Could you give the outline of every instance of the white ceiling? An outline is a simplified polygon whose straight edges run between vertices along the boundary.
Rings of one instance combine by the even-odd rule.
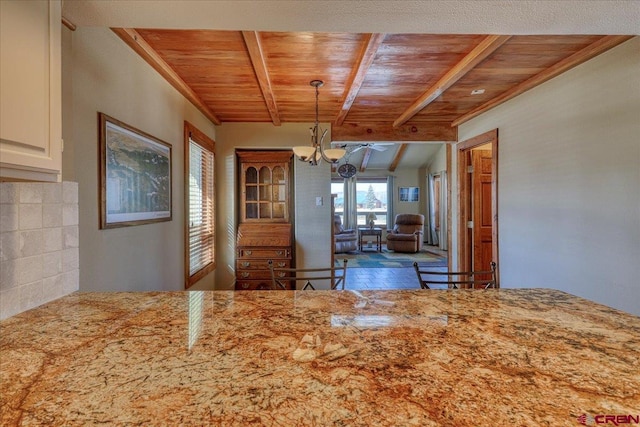
[[[409,168],[415,169],[428,166],[431,162],[433,157],[441,147],[443,143],[431,142],[408,142],[406,151],[403,156],[399,167],[404,169]],[[385,151],[373,150],[366,168],[367,171],[376,170],[388,170],[389,166],[393,161],[398,148],[398,144],[390,144],[380,145]],[[348,159],[348,162],[359,167],[362,163],[366,150],[362,149],[352,152],[348,149],[351,154],[345,156],[341,163]],[[357,147],[359,143],[353,143],[351,147]]]
[[[235,0],[66,0],[63,4],[63,15],[78,26],[132,27],[143,28],[185,28],[278,31],[313,31],[423,33],[514,34],[640,34],[640,0],[630,0],[405,0],[401,1],[367,0],[334,1],[322,0],[293,1],[285,0],[242,1]]]

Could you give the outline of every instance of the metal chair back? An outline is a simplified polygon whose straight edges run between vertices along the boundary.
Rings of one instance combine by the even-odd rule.
[[[287,284],[302,282],[306,282],[301,290],[316,289],[312,283],[312,281],[316,282],[322,280],[330,280],[331,288],[333,291],[339,287],[344,290],[346,279],[347,259],[344,259],[342,265],[333,267],[304,269],[288,268],[278,268],[273,266],[273,263],[270,259],[268,263],[271,274],[273,289],[288,289]],[[297,289],[296,285],[293,289]]]
[[[482,289],[497,288],[496,273],[496,262],[491,262],[489,270],[466,271],[456,272],[458,271],[439,271],[429,270],[427,266],[421,266],[415,261],[413,265],[416,272],[420,285],[422,289],[431,289],[436,286],[446,284],[448,288],[457,289],[469,289],[467,288]]]

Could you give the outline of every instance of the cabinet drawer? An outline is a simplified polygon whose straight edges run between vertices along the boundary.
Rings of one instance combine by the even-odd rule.
[[[252,259],[245,258],[245,259],[236,261],[236,271],[245,270],[269,270],[268,260],[260,259]],[[286,259],[273,259],[274,267],[277,268],[290,268],[290,260]]]
[[[259,270],[239,269],[236,273],[236,277],[238,280],[253,279],[259,279],[264,280],[270,282],[271,280],[271,274],[269,270]]]
[[[235,290],[273,290],[271,280],[268,281],[264,280],[237,280],[235,286]]]
[[[241,248],[238,252],[239,258],[249,258],[270,259],[283,258],[290,259],[291,255],[291,250],[288,248],[258,249],[250,248]]]

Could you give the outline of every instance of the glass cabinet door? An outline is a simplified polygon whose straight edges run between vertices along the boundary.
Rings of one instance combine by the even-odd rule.
[[[286,204],[286,185],[284,169],[279,166],[273,167],[273,183],[271,189],[271,199],[273,202],[273,208],[272,212],[273,218],[285,218]]]
[[[259,198],[260,202],[259,209],[259,218],[264,219],[271,219],[272,217],[270,192],[272,179],[271,178],[271,170],[268,166],[264,166],[260,168],[259,175]]]
[[[284,167],[280,165],[268,165],[247,165],[244,174],[244,216],[246,220],[267,220],[284,221],[288,220],[288,192],[287,173]]]
[[[247,219],[254,219],[258,218],[258,170],[254,167],[248,167],[245,172],[245,214]]]

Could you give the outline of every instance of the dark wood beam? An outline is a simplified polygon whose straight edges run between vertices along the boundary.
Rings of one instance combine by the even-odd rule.
[[[403,156],[408,146],[407,144],[400,144],[392,161],[391,164],[388,169],[391,172],[395,171]]]
[[[506,42],[512,36],[507,36],[489,35],[461,60],[446,73],[432,86],[425,92],[394,121],[393,126],[396,127],[405,123],[437,98],[449,88]]]
[[[123,28],[112,28],[112,31],[116,34],[137,53],[177,90],[199,110],[212,122],[217,125],[221,125],[221,121],[186,83],[182,79],[160,56],[135,29]]]
[[[530,78],[482,105],[461,116],[452,122],[452,126],[457,126],[533,88],[594,57],[608,50],[633,37],[634,36],[605,36],[597,41]]]
[[[261,42],[260,34],[256,31],[242,31],[242,35],[244,39],[253,67],[263,95],[264,100],[274,125],[279,126],[281,125],[278,109],[273,92],[266,64]]]
[[[374,59],[378,49],[384,40],[385,34],[378,33],[366,34],[365,41],[349,78],[346,84],[347,89],[341,103],[341,109],[335,121],[336,125],[342,125],[364,81],[368,70]]]
[[[364,172],[365,171],[367,167],[373,150],[372,151],[371,147],[367,147],[364,154],[362,162],[360,168],[360,172]]]
[[[377,122],[366,124],[346,123],[341,126],[331,125],[331,136],[333,142],[367,142],[426,141],[453,142],[457,141],[457,128],[452,128],[448,122],[424,122],[413,124],[406,124],[395,128],[391,123]]]

